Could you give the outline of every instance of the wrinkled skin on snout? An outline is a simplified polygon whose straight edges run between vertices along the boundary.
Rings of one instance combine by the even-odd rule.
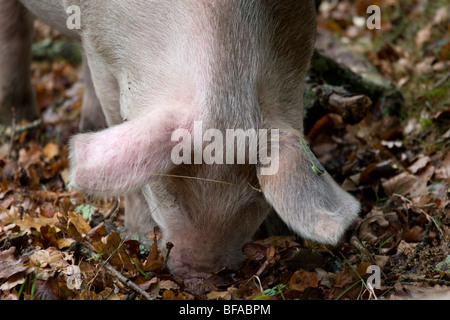
[[[65,32],[82,40],[88,67],[86,73],[93,86],[98,104],[90,93],[90,113],[97,103],[100,119],[105,119],[109,129],[75,135],[70,144],[71,185],[89,195],[104,196],[124,196],[125,203],[126,226],[130,232],[144,234],[159,226],[163,236],[161,250],[165,250],[165,242],[174,243],[167,264],[173,274],[180,278],[205,278],[212,272],[228,267],[236,267],[242,259],[241,246],[250,240],[272,207],[293,231],[306,238],[326,243],[336,243],[358,214],[359,205],[353,197],[341,189],[326,172],[320,176],[312,170],[310,158],[300,144],[303,137],[303,97],[304,81],[314,46],[315,32],[315,14],[313,0],[158,0],[152,1],[130,0],[62,0],[30,1],[0,0],[0,8],[19,9],[17,16],[28,15],[20,3],[43,20],[64,31],[67,6],[76,5],[81,9],[81,29]],[[269,145],[273,160],[278,162],[276,174],[266,175],[261,171],[268,165],[264,163],[224,164],[174,164],[170,154],[179,141],[172,141],[173,131],[182,128],[192,133],[194,121],[201,121],[205,130],[213,128],[223,132],[227,129],[279,130],[279,146],[276,153]],[[15,20],[0,10],[0,16],[13,25]],[[9,41],[3,34],[0,44],[7,46]],[[233,144],[224,145],[224,151],[235,148]],[[29,41],[22,39],[22,47]]]

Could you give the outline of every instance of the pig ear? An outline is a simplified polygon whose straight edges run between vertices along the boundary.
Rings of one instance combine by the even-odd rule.
[[[136,189],[143,186],[156,174],[166,173],[170,165],[171,137],[176,121],[171,117],[161,114],[153,114],[149,116],[133,120],[99,132],[93,133],[76,135],[70,142],[70,165],[71,169],[70,178],[72,186],[92,195],[108,196],[119,195]]]
[[[306,238],[324,243],[335,244],[358,214],[360,207],[359,203],[349,194],[340,188],[327,172],[325,172],[305,143],[302,147],[300,132],[293,133],[279,132],[279,149],[271,147],[271,161],[278,161],[278,172],[267,171],[274,174],[263,175],[264,166],[258,169],[258,176],[262,190],[267,200],[274,208],[282,219],[293,231]]]

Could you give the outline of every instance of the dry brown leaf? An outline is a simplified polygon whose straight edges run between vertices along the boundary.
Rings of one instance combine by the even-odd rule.
[[[434,56],[430,56],[423,59],[423,60],[416,64],[415,68],[418,74],[429,74],[433,72],[433,64],[435,60],[435,58]]]
[[[75,299],[78,300],[99,300],[98,297],[98,295],[93,291],[83,290],[81,291],[82,292],[78,291]]]
[[[72,223],[80,234],[83,236],[87,235],[91,229],[89,225],[83,218],[79,213],[70,211],[68,213],[68,222]]]
[[[175,282],[171,280],[160,280],[158,284],[159,289],[162,290],[179,290],[180,288],[180,286]]]
[[[386,194],[390,197],[394,194],[407,195],[409,194],[412,197],[416,197],[425,194],[427,191],[427,181],[421,178],[411,174],[407,172],[402,172],[402,173],[382,182],[382,185]]]
[[[80,267],[76,265],[70,265],[62,271],[67,277],[66,283],[67,287],[71,290],[78,290],[81,288],[82,282],[82,276]]]
[[[97,250],[98,254],[103,254],[102,257],[103,260],[107,260],[109,263],[122,269],[122,268],[137,274],[137,270],[127,253],[124,246],[119,234],[114,231],[107,236],[101,239],[101,241],[91,243]]]
[[[424,181],[429,181],[433,175],[435,171],[435,167],[431,165],[429,165],[425,167],[426,168],[420,171],[422,171],[419,175],[418,173],[418,177]]]
[[[373,233],[371,225],[375,223],[380,227],[386,228],[389,226],[389,222],[385,219],[383,210],[373,209],[370,213],[366,215],[364,219],[361,223],[359,227],[359,235],[361,239],[373,244],[379,241],[379,236]]]
[[[375,255],[374,258],[377,266],[381,268],[379,269],[384,269],[385,266],[387,262],[388,262],[390,257],[385,255]]]
[[[19,214],[17,208],[12,207],[8,210],[3,208],[0,206],[0,223],[4,226],[6,226],[12,223],[17,219],[19,218]]]
[[[28,151],[25,149],[20,149],[18,162],[19,166],[25,169],[28,169],[31,165],[35,164],[39,164],[41,161],[41,157],[42,153],[41,149],[35,146],[31,146]]]
[[[142,290],[149,291],[150,288],[153,287],[152,289],[155,289],[155,291],[159,292],[159,285],[158,287],[159,281],[160,281],[158,277],[154,277],[149,280],[139,284],[138,285]],[[156,289],[154,288],[157,287]]]
[[[21,273],[18,273],[8,278],[8,280],[0,286],[0,290],[7,291],[5,290],[10,290],[17,286],[18,285],[24,283],[25,279],[25,275]]]
[[[444,6],[436,10],[435,15],[433,19],[433,24],[438,25],[438,24],[442,24],[448,22],[450,18],[449,14],[450,10],[450,5],[446,5],[448,6]]]
[[[162,300],[186,300],[186,298],[181,292],[177,292],[179,293],[175,295],[175,293],[171,290],[165,290],[162,295]]]
[[[289,284],[290,288],[294,290],[300,291],[304,291],[306,288],[310,287],[314,287],[314,288],[318,287],[318,280],[315,274],[316,273],[306,271],[304,270],[299,270],[294,273],[291,277]]]
[[[334,274],[328,272],[323,269],[319,268],[315,268],[316,276],[317,277],[319,281],[321,286],[325,286],[325,287],[329,288],[332,286],[332,282],[329,275],[334,276]]]
[[[105,222],[102,222],[90,230],[88,234],[88,238],[90,242],[97,242],[102,240],[100,239],[106,235],[106,227],[104,223]]]
[[[44,157],[50,160],[51,159],[59,155],[60,151],[59,146],[52,142],[50,142],[46,144],[43,150]]]
[[[211,291],[210,293],[206,294],[207,299],[210,300],[231,300],[231,292],[229,291]]]
[[[426,26],[417,32],[415,40],[416,45],[419,50],[423,48],[424,43],[430,40],[431,36],[432,24],[430,23],[429,22]]]
[[[153,237],[153,242],[151,250],[143,266],[143,270],[146,271],[155,271],[161,269],[164,265],[164,260],[162,256],[159,251],[156,239],[156,236]]]
[[[354,271],[349,268],[348,265],[344,265],[344,268],[337,274],[334,285],[337,287],[341,287],[341,288],[353,282],[354,278]]]
[[[83,241],[84,237],[80,233],[74,225],[74,224],[69,221],[69,217],[67,212],[63,212],[65,213],[59,213],[55,215],[59,221],[54,225],[59,228],[67,235],[75,240],[80,242]]]
[[[425,231],[422,227],[418,226],[414,226],[403,234],[402,239],[409,243],[414,243],[421,242],[425,233]]]
[[[99,300],[119,300],[123,299],[123,296],[120,296],[119,293],[113,292],[115,291],[111,288],[105,288],[105,290],[99,293],[98,296]]]
[[[450,178],[450,151],[448,151],[446,155],[443,163],[442,166],[441,166],[435,170],[435,175],[437,179],[447,180],[447,182]]]
[[[61,249],[68,248],[75,242],[77,242],[73,239],[69,238],[58,238],[56,241],[58,249]]]
[[[69,266],[69,263],[64,259],[63,252],[53,247],[50,247],[44,250],[39,250],[34,253],[30,258],[31,262],[36,266],[40,264],[40,268],[44,268],[48,266],[52,268],[64,268]]]
[[[21,273],[27,270],[28,266],[25,265],[27,260],[25,257],[21,257],[18,261],[14,255],[16,248],[12,247],[4,251],[0,251],[0,279],[7,279],[16,274]]]
[[[46,226],[52,226],[58,221],[56,217],[50,218],[46,218],[48,217],[41,216],[34,218],[27,214],[24,214],[21,220],[18,218],[15,222],[15,224],[19,226],[23,231],[31,232],[31,229],[40,230],[41,227]],[[17,209],[16,210],[12,210],[12,214],[15,215],[19,215]],[[11,214],[11,209],[10,212]]]
[[[255,261],[261,260],[265,258],[268,247],[264,245],[252,242],[253,243],[246,243],[243,247],[243,252],[248,259],[253,260],[257,260]]]
[[[398,245],[397,248],[397,255],[402,254],[409,256],[413,253],[417,244],[415,243],[407,243],[406,241],[402,240],[401,240]]]
[[[354,191],[358,190],[358,186],[360,182],[360,173],[357,173],[345,179],[341,186],[344,190],[349,191]]]
[[[382,241],[386,241],[386,242],[383,248],[379,248],[380,252],[386,251],[396,244],[401,237],[402,234],[405,227],[404,224],[396,212],[392,211],[386,213],[379,209],[375,208],[360,221],[358,228],[358,237],[370,244],[374,245],[378,244]],[[391,239],[390,242],[386,240]]]
[[[410,166],[408,168],[409,171],[414,174],[425,167],[429,162],[431,160],[430,157],[426,156],[422,157],[417,160]]]
[[[70,212],[57,213],[53,218],[57,221],[53,224],[62,230],[66,234],[71,238],[76,241],[82,241],[91,230],[91,227],[84,220],[81,215],[75,212],[68,211]],[[62,241],[58,243],[58,247],[66,245],[73,240],[66,241]]]
[[[362,277],[367,274],[367,269],[371,264],[367,262],[362,262],[357,266],[356,270],[360,277]]]
[[[436,285],[432,287],[423,287],[415,285],[409,284],[402,284],[402,292],[406,292],[406,297],[391,297],[394,299],[400,299],[423,300],[439,300],[450,301],[450,289],[446,286]]]

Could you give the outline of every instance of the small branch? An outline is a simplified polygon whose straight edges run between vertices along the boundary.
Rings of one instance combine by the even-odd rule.
[[[441,285],[450,286],[450,282],[445,280],[439,279],[417,278],[419,277],[407,277],[403,276],[401,279],[401,282],[424,282],[428,283]]]
[[[15,133],[19,133],[32,129],[36,128],[40,126],[42,122],[41,119],[38,119],[30,123],[24,125],[18,126],[15,129]],[[14,132],[14,129],[13,130]]]
[[[11,127],[6,126],[0,126],[0,132],[2,136],[10,136],[9,141],[8,158],[11,159],[14,145],[14,142],[16,135],[28,130],[33,129],[40,126],[42,122],[40,119],[39,119],[27,124],[18,126],[17,123],[15,113],[15,107],[11,107],[12,115]]]
[[[16,134],[21,133],[28,130],[37,128],[38,127],[42,124],[42,120],[40,119],[34,120],[33,122],[22,125],[18,125],[16,124],[16,120],[14,114],[14,109],[13,111],[13,118],[11,124],[11,126],[6,126],[0,125],[0,133],[3,135],[9,136],[13,136]]]
[[[105,261],[102,261],[101,266],[111,273],[114,276],[125,285],[148,300],[154,300],[148,293],[143,290],[133,282],[124,276],[112,266],[112,265]],[[75,246],[75,250],[88,257],[89,258],[98,258],[97,254],[91,250],[87,248],[82,244],[78,242]]]

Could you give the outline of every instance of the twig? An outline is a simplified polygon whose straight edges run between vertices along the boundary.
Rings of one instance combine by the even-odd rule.
[[[23,125],[14,127],[16,128],[12,130],[15,131],[15,133],[20,133],[28,130],[33,129],[40,126],[42,122],[41,119],[38,119],[30,123]]]
[[[269,264],[270,262],[269,258],[268,260],[267,258],[257,271],[256,274],[257,277],[261,276],[261,275]]]
[[[153,299],[148,293],[143,290],[133,282],[124,276],[118,271],[110,264],[106,261],[102,261],[101,266],[103,267],[112,274],[120,281],[131,289],[140,294],[146,299],[149,300],[153,300]],[[77,242],[76,246],[76,250],[78,251],[89,258],[97,258],[98,256],[96,253],[87,248],[82,244]]]
[[[252,280],[256,287],[257,286],[261,293],[265,292],[264,291],[263,287],[262,286],[261,280],[260,280],[259,276],[255,275],[254,275],[243,284],[246,285]]]
[[[420,278],[414,277],[407,277],[403,276],[400,281],[403,282],[424,282],[428,283],[441,285],[450,286],[450,282],[445,280],[439,279]]]
[[[270,264],[272,262],[276,252],[274,246],[270,246],[266,251],[266,258],[264,262],[257,271],[256,274],[256,276],[260,276]]]
[[[262,286],[261,280],[260,280],[259,276],[254,275],[250,278],[254,280],[255,285],[257,285],[261,293],[265,292],[264,291],[263,287]],[[256,279],[258,283],[256,283],[255,279]],[[248,284],[248,281],[247,282]]]
[[[39,119],[32,122],[28,124],[17,126],[17,123],[15,113],[15,109],[13,106],[11,109],[12,113],[12,117],[11,126],[10,128],[7,127],[4,131],[5,134],[8,135],[10,131],[10,135],[9,146],[8,155],[8,159],[11,159],[14,145],[14,141],[17,134],[21,133],[30,129],[32,129],[41,125],[42,121]]]

